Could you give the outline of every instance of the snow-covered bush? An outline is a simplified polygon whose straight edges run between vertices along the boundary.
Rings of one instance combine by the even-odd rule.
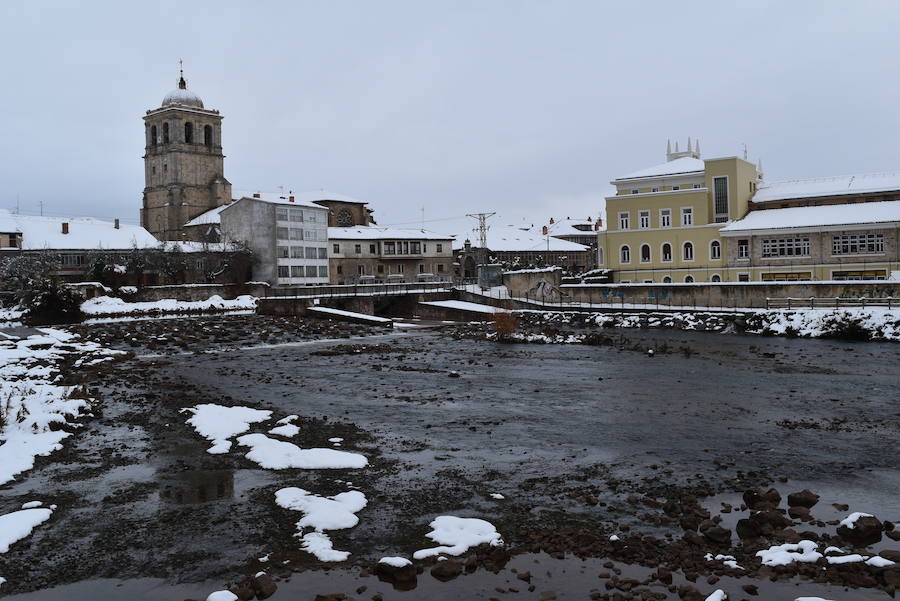
[[[78,292],[56,280],[51,278],[45,278],[33,284],[29,289],[22,291],[19,297],[19,304],[26,309],[23,318],[28,325],[43,325],[81,322],[82,314],[80,306],[84,299]]]

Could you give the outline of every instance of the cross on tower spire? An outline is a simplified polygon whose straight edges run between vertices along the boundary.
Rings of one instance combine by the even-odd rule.
[[[186,89],[187,87],[186,81],[183,76],[183,60],[179,58],[179,68],[180,76],[178,84],[179,89]]]

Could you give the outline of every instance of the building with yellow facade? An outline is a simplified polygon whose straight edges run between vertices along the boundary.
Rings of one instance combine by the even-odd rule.
[[[701,159],[699,142],[693,147],[689,138],[686,152],[667,147],[665,163],[622,176],[610,182],[616,187],[616,195],[606,198],[607,229],[598,233],[598,267],[610,270],[612,281],[618,283],[656,283],[737,281],[736,271],[728,268],[726,242],[719,231],[730,222],[744,216],[761,180],[761,175],[757,165],[737,157]]]

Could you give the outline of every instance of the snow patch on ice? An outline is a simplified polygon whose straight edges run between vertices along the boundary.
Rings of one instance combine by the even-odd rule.
[[[302,449],[292,443],[273,439],[262,434],[256,433],[242,436],[237,439],[238,445],[250,447],[250,451],[246,454],[247,458],[265,468],[278,470],[291,468],[308,469],[337,469],[360,468],[366,467],[368,460],[360,454],[332,449],[318,448]]]
[[[795,544],[790,543],[771,547],[766,550],[757,551],[756,556],[761,558],[762,564],[770,566],[787,565],[794,562],[809,563],[814,563],[823,556],[816,551],[818,545],[813,541],[807,540],[803,540]]]
[[[249,430],[251,424],[266,421],[271,418],[271,411],[238,406],[225,406],[213,404],[203,404],[193,407],[186,408],[181,411],[194,414],[187,421],[201,436],[213,442],[213,446],[206,451],[211,454],[225,454],[230,450],[232,443],[228,439]]]
[[[503,544],[503,540],[493,525],[487,521],[475,518],[462,518],[454,516],[439,516],[429,524],[432,529],[426,536],[441,546],[419,550],[413,554],[413,559],[421,559],[441,554],[457,556],[462,554],[469,548],[486,543],[492,546],[499,546]]]
[[[50,518],[52,514],[52,510],[48,508],[30,508],[16,511],[0,516],[0,553],[6,553],[11,545],[29,536],[36,527]]]
[[[319,560],[329,562],[345,560],[351,553],[335,550],[331,540],[323,531],[352,528],[357,525],[359,519],[355,514],[366,506],[367,500],[363,493],[356,491],[349,491],[330,497],[322,497],[296,487],[290,487],[276,491],[276,504],[286,509],[303,512],[304,516],[296,524],[298,531],[297,536],[301,537],[303,549],[316,556]],[[302,534],[305,528],[312,528],[313,532]]]
[[[273,434],[287,438],[290,438],[295,436],[299,433],[300,429],[299,427],[293,424],[284,424],[273,428],[269,430],[269,434]]]
[[[396,568],[400,568],[413,564],[409,559],[402,557],[382,557],[377,563],[389,565]]]

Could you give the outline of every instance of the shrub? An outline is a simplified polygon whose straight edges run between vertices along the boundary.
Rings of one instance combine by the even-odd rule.
[[[513,313],[507,312],[499,312],[494,314],[494,326],[495,330],[498,334],[498,339],[508,339],[518,328],[518,319]]]
[[[45,278],[34,283],[32,287],[23,291],[19,296],[19,304],[26,309],[23,318],[28,325],[44,325],[81,322],[82,316],[80,306],[84,299],[79,293],[61,283],[55,279]]]

